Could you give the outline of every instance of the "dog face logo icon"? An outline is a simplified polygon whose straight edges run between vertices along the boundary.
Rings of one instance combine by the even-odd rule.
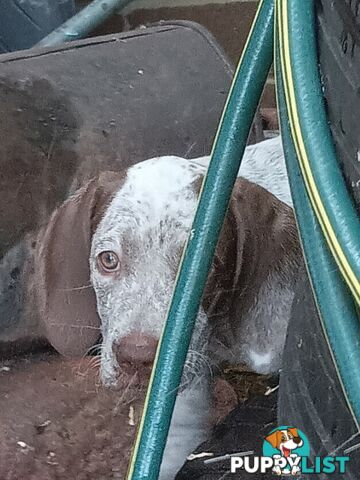
[[[298,475],[301,471],[301,458],[305,456],[308,457],[310,453],[310,448],[309,443],[305,435],[299,429],[289,426],[281,426],[272,431],[265,439],[263,446],[263,452],[264,456],[271,456],[275,461],[273,472],[278,475]]]
[[[231,455],[230,464],[230,473],[236,473],[241,470],[243,470],[248,473],[257,475],[269,472],[279,476],[297,476],[300,474],[313,475],[326,474],[325,478],[334,473],[343,475],[346,471],[347,465],[350,459],[349,456],[330,455],[324,456],[310,455],[310,444],[305,434],[300,430],[292,426],[280,426],[271,431],[264,439],[262,452],[261,456],[253,455],[254,452],[243,452],[246,454],[240,455]],[[247,453],[253,454],[248,456]]]
[[[279,450],[284,457],[289,457],[292,451],[302,446],[304,442],[299,435],[297,428],[288,428],[283,430],[277,430],[266,437],[265,440],[269,442],[275,449]]]

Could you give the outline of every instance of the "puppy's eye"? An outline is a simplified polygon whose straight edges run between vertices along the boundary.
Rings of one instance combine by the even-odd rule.
[[[98,264],[100,268],[104,271],[108,273],[112,273],[118,271],[120,266],[120,262],[118,257],[116,253],[112,251],[103,251],[105,252],[101,252],[98,256]]]

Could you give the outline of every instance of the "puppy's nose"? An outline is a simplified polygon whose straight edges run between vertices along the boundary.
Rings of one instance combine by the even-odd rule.
[[[299,445],[302,441],[301,437],[293,437],[294,444],[295,443]]]
[[[123,338],[116,344],[113,345],[115,355],[119,364],[125,362],[133,364],[148,364],[153,362],[156,352],[158,340],[151,336],[135,332]]]

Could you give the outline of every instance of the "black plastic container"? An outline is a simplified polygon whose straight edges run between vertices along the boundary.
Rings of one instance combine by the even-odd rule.
[[[74,0],[0,0],[0,53],[30,48],[73,15],[75,14],[75,5]]]

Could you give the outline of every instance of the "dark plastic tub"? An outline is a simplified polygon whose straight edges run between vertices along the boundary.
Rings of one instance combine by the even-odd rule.
[[[30,48],[64,22],[75,14],[75,5],[74,0],[0,0],[0,53],[8,52]]]

